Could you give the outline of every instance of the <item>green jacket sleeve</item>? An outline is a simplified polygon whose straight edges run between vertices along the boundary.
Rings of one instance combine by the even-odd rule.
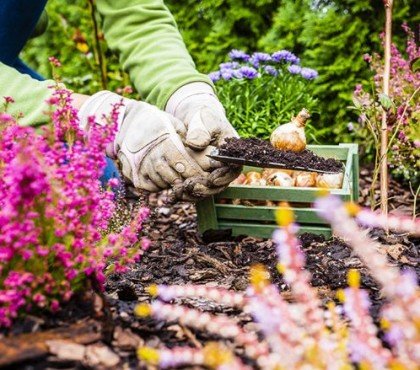
[[[174,18],[161,0],[97,0],[97,9],[103,19],[103,28],[106,40],[110,48],[119,52],[121,62],[124,70],[128,72],[135,87],[144,100],[163,109],[171,95],[179,88],[191,82],[204,82],[212,85],[208,77],[197,72],[176,25]]]
[[[15,102],[9,105],[8,112],[14,116],[21,116],[18,124],[27,126],[29,125],[36,126],[48,122],[48,117],[43,113],[48,111],[48,105],[44,102],[53,94],[54,90],[48,87],[52,86],[56,83],[52,80],[38,81],[27,75],[19,73],[18,71],[0,62],[0,108],[3,104],[3,97],[9,96],[13,98]]]

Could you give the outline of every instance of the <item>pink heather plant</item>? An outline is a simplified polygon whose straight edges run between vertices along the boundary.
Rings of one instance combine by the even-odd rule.
[[[377,54],[364,56],[365,61],[369,63],[371,70],[375,73],[373,84],[373,92],[371,85],[367,86],[357,85],[354,92],[354,109],[359,113],[359,124],[355,128],[356,133],[366,147],[367,154],[375,154],[377,164],[379,160],[379,148],[382,108],[386,109],[388,118],[389,142],[389,160],[391,171],[394,175],[402,176],[417,186],[420,182],[420,175],[419,171],[420,161],[419,123],[420,113],[420,71],[414,66],[420,55],[420,47],[416,44],[414,32],[404,23],[403,28],[407,34],[407,42],[404,56],[394,44],[391,48],[390,96],[383,96],[382,91],[383,65],[381,56]]]
[[[324,307],[310,283],[310,273],[304,270],[305,258],[295,234],[299,228],[293,221],[293,215],[288,208],[280,208],[277,217],[280,227],[273,236],[279,258],[278,270],[290,288],[293,300],[289,302],[284,299],[276,286],[270,283],[268,271],[260,265],[251,268],[250,287],[244,292],[237,292],[200,285],[173,286],[155,285],[149,287],[149,293],[160,299],[148,304],[139,304],[134,312],[140,317],[150,316],[165,321],[179,321],[193,328],[206,331],[243,347],[245,356],[254,360],[258,368],[265,369],[406,369],[416,369],[420,359],[420,334],[418,326],[420,318],[420,291],[411,273],[402,273],[395,267],[389,265],[385,257],[378,252],[374,244],[357,225],[362,214],[362,224],[385,225],[381,216],[361,209],[352,204],[343,204],[338,197],[330,196],[318,199],[316,206],[322,216],[330,222],[336,234],[344,238],[370,269],[373,276],[383,287],[384,294],[387,300],[381,313],[381,321],[387,345],[378,337],[378,329],[369,313],[369,294],[360,288],[360,276],[357,270],[350,270],[348,276],[349,287],[338,293],[338,298],[343,302],[343,306],[330,302]],[[143,346],[138,351],[139,359],[164,368],[182,365],[203,365],[216,369],[243,369],[245,365],[232,353],[214,363],[209,363],[206,356],[207,349],[180,348],[159,350]],[[204,298],[220,304],[234,307],[250,314],[263,338],[259,338],[239,325],[233,318],[222,315],[214,315],[184,306],[169,304],[171,300],[183,298]],[[419,221],[409,224],[392,220],[393,227],[402,226],[403,230],[419,235]]]
[[[104,270],[122,272],[131,264],[138,260],[150,243],[137,237],[143,221],[150,211],[142,207],[134,220],[118,234],[104,233],[115,210],[114,193],[109,189],[102,189],[99,178],[105,165],[105,148],[112,139],[115,131],[119,106],[115,107],[109,119],[110,124],[104,127],[95,124],[92,117],[87,135],[79,129],[77,114],[71,104],[71,92],[59,88],[49,102],[52,106],[51,124],[45,127],[42,134],[37,134],[33,128],[20,126],[6,111],[0,114],[0,326],[9,326],[20,313],[36,308],[40,308],[55,311],[77,291],[88,289],[90,281],[96,288],[102,289],[105,278]],[[6,98],[5,108],[14,101],[10,98]],[[115,179],[109,184],[115,187]]]

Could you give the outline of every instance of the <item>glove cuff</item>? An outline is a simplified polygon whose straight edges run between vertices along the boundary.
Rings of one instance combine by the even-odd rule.
[[[217,103],[218,101],[217,97],[213,89],[209,84],[202,82],[194,82],[185,85],[178,89],[169,99],[165,109],[166,112],[176,117],[176,112],[179,106],[186,100],[193,97],[193,99],[197,97],[202,98],[204,97],[211,100],[214,99]]]
[[[118,116],[117,120],[118,124],[118,130],[120,129],[127,105],[132,101],[119,95],[105,90],[94,94],[85,101],[80,108],[78,113],[79,121],[79,126],[84,130],[86,130],[90,117],[95,117],[95,123],[102,125],[106,125],[109,117],[113,110],[114,106],[122,103],[122,106],[118,110]]]

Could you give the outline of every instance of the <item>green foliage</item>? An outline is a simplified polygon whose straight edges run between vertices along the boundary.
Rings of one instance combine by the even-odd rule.
[[[53,56],[57,57],[62,63],[61,75],[66,86],[80,93],[92,94],[103,88],[113,90],[129,84],[128,76],[120,69],[117,56],[108,50],[100,29],[97,35],[94,30],[93,15],[99,24],[97,14],[91,12],[90,1],[86,0],[77,0],[70,2],[63,0],[53,0],[48,2],[47,9],[49,21],[47,31],[42,35],[29,41],[25,49],[23,57],[25,61],[42,75],[48,78],[52,78],[48,57]],[[102,69],[106,70],[103,78]],[[103,79],[107,80],[106,84],[102,83]],[[101,57],[103,61],[102,67],[100,61]]]
[[[182,34],[199,70],[206,72],[214,71],[229,50],[235,48],[250,51],[261,49],[270,52],[282,49],[289,49],[300,55],[307,65],[318,70],[320,76],[312,92],[319,102],[320,117],[314,117],[316,139],[322,142],[347,141],[354,139],[347,130],[347,124],[357,118],[347,107],[351,104],[352,91],[355,85],[368,80],[372,74],[361,56],[381,49],[379,35],[384,26],[383,1],[357,0],[207,0],[165,0],[167,5],[173,13]],[[47,6],[51,24],[45,35],[31,41],[25,52],[24,58],[44,75],[49,76],[48,56],[55,55],[62,61],[64,81],[70,88],[83,93],[92,93],[104,87],[104,75],[107,88],[112,90],[130,84],[127,75],[120,70],[117,57],[108,50],[101,34],[95,36],[89,5],[93,0],[50,0]],[[403,33],[399,30],[403,20],[414,26],[420,19],[420,3],[415,0],[402,0],[394,3],[394,41],[399,45],[403,45]],[[101,53],[95,50],[96,38],[100,39]],[[99,58],[102,54],[104,61],[101,68]],[[78,42],[79,35],[84,43]],[[88,46],[87,53],[83,45]]]
[[[274,13],[281,2],[280,0],[184,0],[166,0],[165,2],[173,13],[178,23],[179,28],[185,40],[189,50],[194,58],[200,70],[207,72],[213,71],[224,58],[228,51],[234,49],[257,50],[257,44],[260,37],[270,29]]]
[[[391,48],[390,79],[390,96],[382,93],[383,75],[382,55],[365,56],[375,74],[373,80],[364,86],[358,85],[355,90],[353,100],[354,105],[353,109],[359,116],[358,123],[354,127],[355,135],[362,143],[361,147],[367,157],[372,157],[375,163],[375,170],[373,176],[374,183],[378,174],[381,160],[380,153],[383,113],[386,112],[386,116],[389,136],[388,141],[388,161],[391,173],[396,177],[400,178],[417,188],[420,184],[420,142],[419,137],[420,101],[420,72],[416,71],[413,63],[420,54],[420,46],[416,45],[415,35],[410,29],[404,26],[408,36],[407,40],[406,55],[402,54],[394,44]]]
[[[217,90],[222,101],[228,113],[228,119],[242,137],[259,137],[264,139],[268,139],[273,130],[279,125],[289,122],[302,108],[307,108],[311,113],[315,109],[317,101],[307,92],[309,82],[306,81],[301,77],[286,74],[279,77],[273,77],[269,75],[264,75],[257,79],[253,80],[241,80],[223,81],[217,84]]]
[[[352,140],[346,128],[348,123],[356,118],[347,107],[351,104],[352,92],[355,85],[368,79],[371,74],[362,57],[365,53],[380,49],[379,34],[383,28],[384,19],[382,1],[356,0],[330,1],[297,0],[297,1],[283,1],[274,18],[274,25],[259,42],[259,47],[269,51],[275,48],[288,48],[299,54],[304,59],[306,64],[318,70],[320,76],[314,90],[314,94],[320,101],[321,118],[318,122],[318,138],[323,141],[347,141]],[[416,22],[419,18],[414,1],[402,1],[396,3],[394,18],[397,42],[403,40],[399,25],[405,20]]]
[[[254,62],[252,57],[249,62],[238,63],[237,61],[225,63],[228,67],[221,65],[221,70],[211,75],[221,73],[221,78],[214,78],[217,91],[220,99],[226,110],[228,119],[242,137],[258,137],[264,139],[268,139],[275,128],[281,124],[289,122],[302,108],[306,108],[312,113],[316,112],[318,103],[311,92],[316,81],[306,79],[299,73],[292,74],[287,68],[291,65],[285,61]],[[307,133],[310,138],[312,133],[311,127],[307,125]],[[300,66],[292,65],[300,70]],[[231,64],[237,64],[232,68]],[[259,68],[254,69],[258,64]],[[269,68],[269,71],[264,68]]]

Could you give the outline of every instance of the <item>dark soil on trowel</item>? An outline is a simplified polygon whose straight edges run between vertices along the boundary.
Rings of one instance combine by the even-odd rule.
[[[230,238],[227,232],[216,232],[206,236],[206,242],[197,234],[195,205],[187,203],[172,203],[167,193],[163,193],[158,196],[154,195],[142,201],[152,209],[152,215],[145,228],[145,233],[154,243],[140,263],[125,275],[116,274],[109,277],[103,300],[98,296],[77,298],[57,316],[31,316],[17,324],[10,338],[16,336],[17,340],[15,347],[19,348],[19,332],[34,332],[34,341],[43,331],[55,328],[70,330],[74,324],[85,326],[92,332],[99,333],[92,328],[92,320],[101,328],[99,337],[74,338],[74,341],[90,347],[97,346],[110,350],[119,357],[119,364],[107,368],[116,369],[131,369],[146,368],[143,364],[139,365],[135,355],[135,348],[141,344],[153,347],[183,345],[199,347],[207,341],[217,339],[207,334],[190,329],[178,323],[164,323],[149,319],[139,319],[133,316],[133,309],[138,302],[150,301],[144,289],[151,284],[205,284],[243,291],[247,287],[249,266],[259,262],[268,266],[273,280],[280,288],[287,300],[291,298],[286,285],[275,269],[276,261],[275,249],[272,241],[247,237]],[[301,237],[303,248],[307,256],[307,267],[312,274],[312,285],[316,287],[323,302],[334,299],[336,290],[346,286],[346,273],[351,267],[361,271],[363,288],[368,289],[372,302],[371,311],[376,319],[382,302],[380,289],[359,259],[343,241],[335,238],[327,240],[319,236],[307,234]],[[419,239],[411,239],[404,235],[386,235],[382,230],[374,230],[370,234],[381,243],[380,251],[389,257],[390,264],[398,265],[402,269],[413,268],[420,277]],[[105,369],[105,365],[95,365],[86,360],[74,360],[46,352],[18,365],[13,365],[8,369]],[[186,304],[214,313],[227,313],[250,330],[256,330],[249,316],[243,313],[202,300],[187,300]],[[102,354],[104,364],[110,359]],[[128,207],[133,207],[134,202],[128,202]]]
[[[306,149],[302,152],[282,151],[274,148],[269,141],[253,138],[246,139],[240,138],[229,138],[218,150],[218,155],[259,162],[263,166],[267,166],[269,162],[282,164],[286,168],[291,169],[296,168],[304,170],[315,170],[331,172],[338,172],[343,171],[343,165],[340,161],[330,158],[324,158],[317,155],[311,151]]]

